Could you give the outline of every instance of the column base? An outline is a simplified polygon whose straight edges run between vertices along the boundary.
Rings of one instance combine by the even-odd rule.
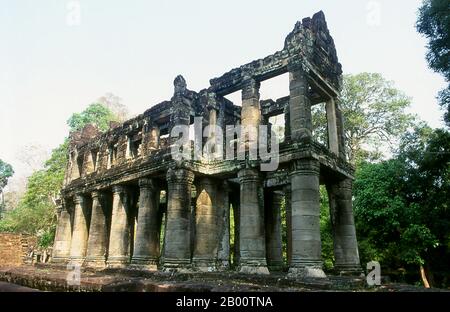
[[[87,257],[85,261],[85,265],[86,267],[95,268],[105,268],[106,266],[106,261],[105,257],[100,256],[98,257]]]
[[[143,256],[133,256],[132,260],[131,261],[131,268],[139,270],[154,271],[158,270],[157,264],[158,266],[158,262],[157,259],[151,257]]]
[[[183,259],[165,258],[163,264],[163,271],[169,272],[173,272],[186,273],[192,272],[192,265],[190,259]]]
[[[271,274],[266,266],[251,266],[243,265],[239,267],[239,273],[250,274],[267,275]]]
[[[142,271],[146,271],[153,272],[158,270],[158,268],[157,264],[139,264],[131,263],[129,267],[130,269],[135,270]]]
[[[64,264],[69,262],[70,258],[68,257],[63,257],[55,256],[57,257],[52,257],[51,262],[52,263]]]
[[[327,278],[327,277],[323,270],[321,265],[309,265],[307,266],[295,267],[291,267],[288,272],[287,276],[291,278],[301,278],[299,279],[308,278]]]
[[[267,267],[266,260],[264,259],[259,259],[245,260],[241,258],[241,262],[238,268],[239,273],[250,274],[269,275],[270,273]]]
[[[359,264],[336,264],[334,268],[334,270],[335,274],[339,275],[350,276],[357,276],[364,275],[362,268]]]
[[[203,272],[212,272],[217,271],[217,269],[215,261],[211,259],[207,258],[193,258],[192,262],[193,264],[193,269],[196,270]]]
[[[219,260],[216,266],[217,266],[217,270],[220,271],[225,271],[230,270],[230,262],[227,260]]]
[[[109,257],[107,261],[107,267],[110,268],[124,268],[128,267],[129,263],[129,257],[127,256],[119,256],[115,257]]]
[[[72,264],[83,265],[85,261],[85,257],[73,256],[72,255],[69,259],[69,263]]]
[[[274,262],[269,262],[267,266],[268,266],[269,271],[282,271],[283,267],[284,266],[282,261],[272,261]]]

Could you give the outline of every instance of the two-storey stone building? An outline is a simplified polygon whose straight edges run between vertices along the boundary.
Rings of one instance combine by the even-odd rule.
[[[286,38],[281,51],[231,70],[220,77],[212,79],[208,88],[197,92],[189,90],[183,77],[175,78],[173,98],[152,107],[140,115],[103,133],[90,125],[71,135],[69,160],[58,215],[58,224],[53,253],[53,262],[73,261],[95,267],[116,267],[133,266],[146,269],[181,269],[210,271],[228,269],[232,262],[240,272],[266,274],[287,265],[291,276],[325,276],[322,270],[321,249],[319,185],[327,185],[334,241],[335,265],[337,272],[360,272],[360,266],[352,208],[352,167],[347,163],[344,145],[344,125],[339,103],[342,75],[333,40],[329,33],[323,12],[319,12],[312,17],[303,19]],[[273,116],[284,116],[284,134],[279,147],[279,165],[277,171],[261,172],[258,160],[193,160],[175,161],[171,155],[171,147],[175,139],[169,135],[175,125],[192,125],[195,117],[203,117],[203,125],[240,125],[251,126],[268,125]],[[261,101],[259,90],[261,82],[289,72],[289,95],[281,99]],[[328,143],[322,145],[314,140],[311,107],[322,104],[326,107]],[[287,243],[287,263],[283,263],[282,232],[282,214],[285,219]],[[242,103],[233,103],[224,96],[242,89]],[[235,248],[230,251],[230,240]]]

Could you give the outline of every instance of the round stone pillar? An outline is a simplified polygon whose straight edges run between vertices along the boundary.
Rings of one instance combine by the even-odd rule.
[[[352,179],[346,179],[333,184],[328,187],[329,200],[330,204],[330,211],[334,242],[335,270],[338,274],[358,274],[362,273],[359,256],[354,219],[352,205]]]
[[[108,267],[124,267],[130,262],[130,235],[129,200],[127,191],[125,187],[118,185],[112,187],[113,197],[112,214],[108,256],[107,263]]]
[[[239,171],[238,176],[240,183],[240,223],[239,221],[240,256],[239,271],[245,273],[269,274],[267,267],[266,259],[264,221],[264,214],[263,197],[260,178],[258,170],[246,168]]]
[[[85,260],[89,229],[89,214],[90,212],[87,206],[87,202],[84,196],[80,194],[76,194],[73,199],[74,203],[74,211],[73,230],[71,243],[70,256],[71,261],[77,263],[82,264]]]
[[[138,221],[135,239],[134,252],[132,259],[132,264],[144,267],[145,269],[156,270],[160,251],[159,234],[159,214],[159,188],[153,180],[148,178],[143,178],[139,180],[140,193],[139,198]]]
[[[228,182],[224,181],[218,185],[218,213],[218,239],[219,245],[217,258],[218,262],[219,269],[224,270],[229,269],[230,265],[230,212],[229,187]]]
[[[212,271],[216,269],[216,262],[219,243],[218,240],[218,195],[216,182],[209,178],[201,178],[198,184],[196,205],[195,222],[196,226],[193,259],[194,266],[199,269],[205,271]]]
[[[289,64],[288,68],[290,76],[289,89],[290,89],[289,110],[289,116],[290,120],[289,124],[290,128],[290,136],[291,140],[296,141],[309,140],[312,136],[312,121],[311,106],[309,98],[309,87],[307,74],[302,68],[301,64]]]
[[[167,197],[167,208],[164,247],[164,256],[163,260],[165,268],[181,268],[190,265],[191,259],[191,192],[194,173],[186,169],[169,169],[167,175],[168,188]]]
[[[86,265],[96,267],[104,267],[106,264],[106,258],[108,242],[107,208],[104,196],[101,192],[95,191],[91,193],[92,201],[92,211],[89,234],[86,259]]]
[[[58,220],[53,249],[52,252],[52,262],[58,263],[59,262],[66,262],[69,260],[71,243],[72,231],[71,217],[68,208],[68,204],[63,200],[57,200],[57,212]]]
[[[320,204],[319,181],[319,174],[320,166],[318,161],[314,159],[302,159],[294,162],[290,174],[291,187],[292,249],[292,255],[289,272],[290,275],[296,277],[326,277],[322,269],[320,226]]]
[[[285,194],[285,198],[286,220],[286,232],[287,240],[286,244],[287,262],[290,267],[292,260],[292,214],[291,197],[292,199],[291,190],[291,184],[286,184],[283,189]]]
[[[267,194],[267,202],[265,202],[266,212],[265,218],[266,232],[266,240],[267,260],[267,264],[270,270],[277,271],[281,270],[283,266],[282,248],[281,213],[281,209],[284,198],[284,194],[278,191],[274,191]]]
[[[241,122],[242,131],[246,131],[246,138],[244,138],[245,148],[254,153],[258,147],[258,139],[259,125],[261,124],[260,97],[259,89],[261,84],[253,78],[247,78],[247,79],[242,90],[242,99]]]

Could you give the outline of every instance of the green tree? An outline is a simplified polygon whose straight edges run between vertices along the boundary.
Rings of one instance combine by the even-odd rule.
[[[62,144],[52,151],[50,158],[45,162],[44,169],[34,172],[29,178],[26,192],[20,200],[17,208],[6,215],[4,219],[0,222],[0,230],[12,232],[18,232],[38,235],[40,239],[40,244],[44,247],[52,243],[56,226],[55,201],[62,187],[64,177],[68,159],[67,159],[69,143],[67,137]],[[92,123],[98,126],[100,130],[108,130],[110,121],[115,121],[118,119],[111,111],[100,104],[95,103],[90,105],[87,109],[80,113],[74,113],[67,121],[71,131],[76,131],[82,129],[87,123]]]
[[[103,105],[99,103],[93,103],[87,107],[87,109],[80,113],[75,113],[68,119],[67,123],[70,128],[70,132],[81,130],[87,123],[92,123],[98,126],[101,131],[105,131],[109,129],[109,125],[110,121],[117,121],[118,117],[109,109]]]
[[[433,284],[442,286],[448,284],[448,264],[450,260],[450,214],[448,214],[450,193],[450,133],[440,129],[434,130],[422,125],[411,132],[406,133],[402,138],[398,151],[394,158],[380,163],[364,163],[358,168],[354,188],[354,209],[362,262],[377,260],[389,270],[416,267],[415,271],[420,273],[424,285]]]
[[[8,180],[14,173],[14,171],[11,165],[7,163],[0,159],[0,217],[1,219],[3,209],[4,207],[4,201],[3,190],[4,188],[7,184]]]
[[[361,73],[356,75],[345,75],[341,97],[341,108],[344,118],[344,128],[346,140],[346,150],[351,163],[356,164],[365,159],[378,159],[383,152],[382,148],[389,148],[394,146],[396,141],[411,125],[413,117],[404,111],[410,104],[410,98],[394,87],[392,82],[385,80],[379,73]],[[326,133],[327,127],[325,111],[313,107],[313,120],[316,139],[322,142],[326,142]]]
[[[418,15],[418,19],[416,25],[418,32],[424,35],[428,40],[428,51],[426,56],[429,66],[435,71],[442,74],[446,79],[449,84],[445,89],[440,92],[439,96],[440,104],[446,111],[444,118],[448,125],[450,125],[450,2],[447,0],[425,0],[419,10]]]
[[[14,171],[11,165],[5,162],[0,159],[0,190],[4,188],[7,184],[8,178],[10,178],[14,173]]]

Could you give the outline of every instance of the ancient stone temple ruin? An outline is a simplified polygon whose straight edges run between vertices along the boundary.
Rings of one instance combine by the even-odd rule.
[[[174,93],[171,99],[153,106],[142,114],[121,124],[112,125],[109,131],[102,133],[92,125],[71,134],[69,160],[58,215],[58,226],[52,255],[54,263],[71,261],[94,267],[125,267],[154,270],[214,271],[232,269],[240,272],[264,274],[285,268],[290,276],[326,277],[322,269],[320,221],[320,184],[325,185],[328,192],[334,242],[335,270],[340,273],[361,272],[352,207],[352,168],[346,160],[343,123],[339,100],[342,72],[323,12],[297,23],[286,39],[281,51],[241,66],[211,80],[208,88],[197,92],[189,90],[183,77],[179,76],[174,81]],[[203,117],[202,126],[217,125],[225,129],[225,125],[270,125],[273,116],[282,116],[284,127],[279,146],[279,163],[276,171],[260,171],[260,159],[209,160],[205,159],[175,161],[171,154],[171,146],[175,143],[170,131],[177,125],[192,126],[196,117]],[[278,99],[261,101],[259,92],[260,82],[289,73],[289,95]],[[319,143],[313,138],[312,106],[322,104],[326,109],[327,142]],[[224,96],[241,90],[242,103],[233,103]],[[231,144],[247,144],[238,138]],[[282,235],[286,236],[287,244],[283,248]]]

